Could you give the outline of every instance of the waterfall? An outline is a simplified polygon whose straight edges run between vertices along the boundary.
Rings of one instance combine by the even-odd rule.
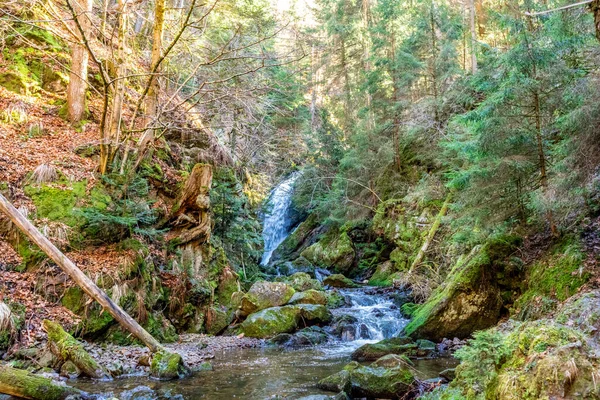
[[[267,205],[268,209],[263,220],[263,228],[264,252],[261,261],[261,265],[267,265],[271,258],[273,252],[285,239],[289,235],[292,228],[292,222],[290,218],[290,209],[293,191],[293,185],[300,176],[302,174],[298,171],[293,173],[285,180],[275,187],[271,193]]]

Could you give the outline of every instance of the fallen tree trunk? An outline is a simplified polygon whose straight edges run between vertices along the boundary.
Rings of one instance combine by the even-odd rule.
[[[161,344],[120,307],[87,276],[53,244],[24,216],[0,193],[0,211],[6,214],[13,223],[79,285],[83,290],[87,294],[96,301],[108,312],[126,329],[142,342],[150,349],[152,353],[160,353],[162,359],[174,360],[169,366],[172,368],[175,361],[179,362],[178,372],[185,370],[180,356],[176,354],[172,354],[166,351]],[[153,375],[165,375],[160,371],[156,371],[152,370]],[[173,373],[166,374],[173,379],[175,377]]]
[[[47,320],[43,320],[43,327],[48,335],[48,341],[50,345],[50,350],[59,358],[63,361],[71,361],[88,377],[99,379],[105,379],[110,377],[108,373],[87,353],[81,344],[68,333],[57,323]]]
[[[58,384],[51,379],[35,375],[23,370],[16,369],[6,366],[0,366],[0,393],[25,399],[38,400],[63,400],[70,396],[86,399],[90,396],[77,389],[64,385]]]
[[[448,194],[446,199],[442,207],[436,217],[433,223],[423,244],[412,263],[408,273],[412,273],[417,266],[422,262],[425,255],[436,233],[440,226],[442,219],[445,215],[447,213],[448,207],[452,197],[452,192]]]

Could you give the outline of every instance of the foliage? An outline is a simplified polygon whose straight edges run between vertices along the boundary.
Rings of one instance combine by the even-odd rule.
[[[254,271],[262,253],[262,243],[261,228],[256,216],[243,192],[242,186],[235,174],[234,170],[227,168],[217,168],[213,177],[213,186],[211,192],[211,208],[214,222],[213,235],[212,239],[223,247],[230,261],[234,263],[238,271],[242,271],[243,279],[248,279],[248,269]]]
[[[149,188],[146,180],[137,176],[128,181],[124,176],[116,175],[107,175],[102,178],[102,182],[90,192],[90,205],[81,208],[81,214],[86,221],[82,228],[88,240],[95,242],[112,243],[125,239],[133,235],[137,235],[151,239],[155,239],[160,232],[154,226],[159,216],[157,211],[151,207],[152,203],[148,195]]]

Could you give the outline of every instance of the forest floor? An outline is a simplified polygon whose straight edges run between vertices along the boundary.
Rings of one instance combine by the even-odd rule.
[[[181,334],[177,343],[165,344],[166,349],[181,355],[185,361],[187,366],[193,370],[203,363],[211,360],[219,353],[225,350],[260,347],[264,344],[262,340],[238,336],[211,336],[203,334]],[[116,365],[123,370],[125,374],[141,374],[145,375],[149,373],[148,361],[150,354],[148,348],[136,345],[126,346],[121,346],[103,343],[92,343],[86,342],[85,346],[87,351],[102,365],[111,367]]]

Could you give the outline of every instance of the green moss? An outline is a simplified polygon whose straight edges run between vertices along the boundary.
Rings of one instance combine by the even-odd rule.
[[[414,310],[412,319],[405,329],[406,335],[423,336],[437,340],[445,337],[466,337],[475,330],[487,328],[496,322],[501,310],[501,296],[495,280],[496,274],[510,268],[510,263],[504,260],[514,251],[523,239],[515,236],[500,236],[491,238],[483,245],[474,248],[468,256],[460,257],[441,286],[437,288],[426,302]],[[470,313],[464,313],[468,309]]]
[[[575,294],[590,278],[590,273],[583,270],[583,264],[584,254],[578,241],[573,236],[566,236],[557,244],[553,247],[549,255],[534,263],[529,270],[526,289],[514,304],[512,312],[517,318],[523,320],[539,318],[555,310],[558,304]]]
[[[418,309],[419,305],[412,303],[409,302],[402,305],[400,308],[402,315],[407,318],[411,318],[417,309]]]
[[[85,196],[87,180],[72,183],[70,187],[65,188],[52,186],[44,184],[40,186],[30,185],[25,187],[24,191],[32,200],[36,207],[37,216],[40,218],[46,218],[50,220],[64,223],[72,227],[80,225],[83,221],[82,216],[77,213],[76,205]]]
[[[161,350],[153,355],[151,363],[150,370],[152,377],[163,380],[169,380],[182,377],[189,373],[189,370],[184,365],[182,357],[176,353],[170,353],[165,350]]]
[[[101,308],[93,302],[87,306],[87,297],[79,287],[73,286],[66,290],[61,300],[62,305],[76,314],[82,317],[82,321],[80,327],[82,336],[90,338],[97,338],[108,330],[115,322],[114,318],[107,312],[103,312]]]
[[[312,264],[328,268],[332,268],[341,273],[348,273],[354,263],[355,253],[352,241],[346,232],[344,232],[338,235],[336,231],[332,230],[325,235],[321,240],[302,251],[301,256],[309,260]]]
[[[250,315],[241,325],[241,329],[244,334],[249,337],[260,338],[267,338],[282,333],[289,333],[294,331],[297,327],[300,317],[300,310],[294,306],[285,306],[283,307],[275,307],[266,309]]]

